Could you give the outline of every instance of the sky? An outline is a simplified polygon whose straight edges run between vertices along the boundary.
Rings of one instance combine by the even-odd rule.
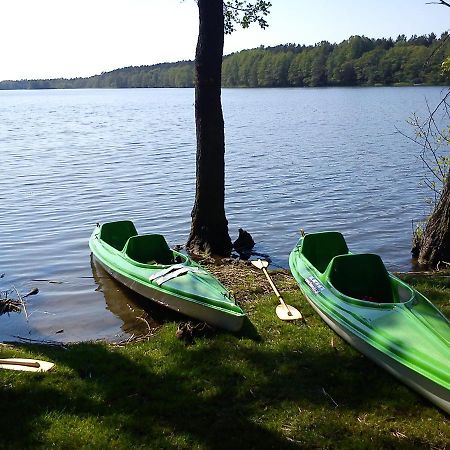
[[[164,62],[172,62],[194,58],[198,27],[198,12],[195,0],[1,0],[0,33],[1,50],[0,55],[0,80],[33,79],[86,76],[132,65],[149,65]],[[397,37],[400,33],[407,36],[434,33],[439,35],[450,28],[450,7],[426,4],[427,0],[272,0],[271,13],[268,17],[269,29],[261,30],[255,24],[249,30],[240,30],[225,38],[224,54],[255,47],[292,43],[309,45],[325,40],[338,43],[353,35],[364,35],[368,37]]]

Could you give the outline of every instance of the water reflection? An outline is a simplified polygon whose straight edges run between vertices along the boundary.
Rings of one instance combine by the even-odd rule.
[[[95,290],[102,293],[108,310],[110,311],[123,322],[121,326],[122,331],[130,337],[137,337],[146,335],[149,331],[149,329],[156,330],[165,322],[169,320],[178,320],[183,318],[180,315],[173,313],[169,310],[149,300],[130,290],[112,278],[102,267],[91,253],[91,267],[94,280],[98,286]]]

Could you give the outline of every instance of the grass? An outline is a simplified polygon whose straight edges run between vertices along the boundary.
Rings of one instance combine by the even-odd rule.
[[[312,310],[289,277],[278,271],[275,278],[285,293],[285,301],[301,310],[307,322],[282,322],[275,315],[276,297],[268,294],[261,274],[250,270],[240,278],[234,275],[233,284],[238,293],[246,295],[244,306],[251,320],[239,335],[222,332],[196,337],[193,346],[175,338],[177,321],[166,322],[154,338],[122,347],[104,343],[83,343],[62,347],[14,344],[0,346],[2,357],[29,357],[53,361],[56,365],[55,370],[43,375],[0,370],[0,412],[2,432],[0,448],[179,448],[183,449],[356,448],[446,448],[450,439],[450,421],[444,414],[348,346],[329,329]],[[450,278],[426,277],[407,278],[449,313]]]

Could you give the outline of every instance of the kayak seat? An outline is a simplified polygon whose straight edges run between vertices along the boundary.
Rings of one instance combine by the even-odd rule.
[[[137,235],[137,231],[132,221],[117,221],[115,222],[105,223],[101,225],[99,238],[116,249],[122,251],[126,243],[131,236]]]
[[[305,235],[302,242],[301,252],[306,259],[320,272],[323,273],[332,259],[337,255],[348,254],[349,250],[342,234],[338,232],[319,232]]]
[[[361,300],[369,301],[379,303],[393,303],[393,298],[392,289],[389,275],[380,257],[374,254],[337,255],[332,261],[327,271],[327,275],[331,284],[344,295]]]
[[[148,235],[141,235],[130,237],[124,250],[128,257],[140,263],[147,264],[159,264],[163,265],[174,264],[174,258],[173,253],[170,249],[164,237],[159,234],[150,234]]]

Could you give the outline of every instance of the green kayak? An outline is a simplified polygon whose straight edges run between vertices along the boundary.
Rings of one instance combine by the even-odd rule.
[[[139,235],[132,221],[118,221],[98,225],[94,230],[89,241],[89,245],[94,257],[109,274],[130,289],[173,310],[218,327],[233,331],[239,330],[242,326],[245,315],[230,293],[213,275],[185,255],[170,249],[163,236],[158,234]]]
[[[331,328],[351,345],[448,413],[450,413],[450,321],[420,293],[387,271],[380,257],[373,254],[350,254],[343,235],[337,232],[320,232],[308,234],[302,237],[290,255],[289,262],[292,273],[312,307]]]

